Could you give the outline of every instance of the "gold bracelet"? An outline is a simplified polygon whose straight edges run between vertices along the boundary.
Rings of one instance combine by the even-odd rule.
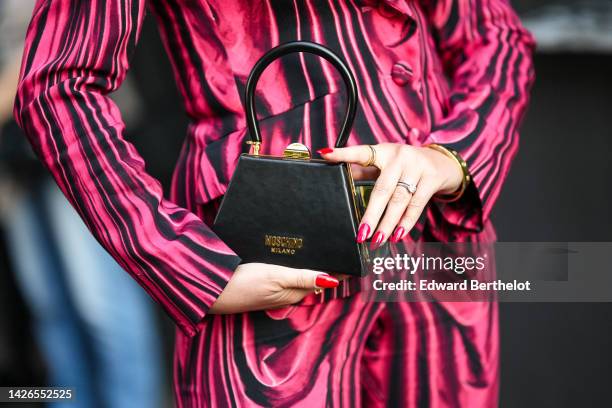
[[[438,194],[433,197],[438,200],[444,202],[455,202],[461,198],[471,181],[471,176],[468,169],[467,164],[456,151],[447,147],[437,144],[429,144],[423,147],[431,148],[451,158],[458,164],[462,172],[463,177],[461,185],[454,193],[448,194]]]

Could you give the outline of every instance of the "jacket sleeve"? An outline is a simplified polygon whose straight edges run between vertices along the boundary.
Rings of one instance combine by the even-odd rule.
[[[523,26],[507,0],[424,0],[438,51],[450,84],[450,101],[444,116],[434,124],[428,141],[452,148],[467,162],[473,181],[461,199],[454,203],[438,204],[446,220],[455,226],[474,231],[481,231],[493,208],[518,147],[518,127],[526,110],[529,94],[534,78],[532,58],[535,42],[532,36]]]
[[[199,323],[225,286],[240,260],[201,220],[192,213],[164,199],[161,184],[145,172],[145,163],[133,146],[123,138],[124,127],[120,113],[108,94],[116,90],[124,80],[128,66],[128,56],[136,44],[145,10],[143,0],[38,0],[28,29],[15,110],[16,119],[25,132],[39,158],[43,161],[68,199],[76,209],[96,238],[123,268],[159,303],[186,334],[195,335]]]

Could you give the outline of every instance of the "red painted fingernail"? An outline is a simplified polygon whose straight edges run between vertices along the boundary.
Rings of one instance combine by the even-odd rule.
[[[384,233],[380,232],[382,231],[378,231],[374,234],[370,249],[372,249],[373,250],[378,248],[382,243],[385,237]]]
[[[329,147],[327,147],[317,150],[317,153],[322,155],[323,154],[327,154],[332,153],[334,149]]]
[[[405,235],[405,229],[402,227],[398,227],[395,231],[393,235],[390,240],[392,241],[390,242],[396,243],[403,239]]]
[[[325,288],[325,289],[338,287],[337,286],[339,285],[339,281],[335,278],[331,276],[323,274],[318,274],[315,280],[315,285],[319,288]]]
[[[357,236],[357,243],[362,243],[366,240],[369,235],[370,231],[370,227],[368,224],[364,223],[360,225]]]

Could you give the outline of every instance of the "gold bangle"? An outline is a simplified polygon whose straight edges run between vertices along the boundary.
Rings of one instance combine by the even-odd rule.
[[[446,155],[454,160],[460,167],[463,176],[461,186],[454,193],[448,194],[438,194],[434,196],[438,201],[447,202],[455,202],[461,198],[471,181],[471,176],[468,169],[467,164],[455,150],[438,144],[429,144],[423,147],[430,148]]]

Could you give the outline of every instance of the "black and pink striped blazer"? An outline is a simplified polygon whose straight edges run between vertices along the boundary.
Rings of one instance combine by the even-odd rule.
[[[411,235],[443,240],[473,240],[484,227],[518,147],[517,128],[525,110],[533,75],[532,56],[534,41],[505,0],[149,0],[150,9],[156,18],[191,125],[174,176],[171,200],[164,199],[159,182],[146,173],[145,163],[131,144],[123,139],[124,127],[119,109],[108,96],[124,81],[145,13],[145,0],[38,0],[27,36],[15,114],[38,155],[101,244],[158,301],[188,336],[193,333],[241,260],[207,226],[219,198],[223,195],[240,153],[246,149],[242,94],[247,76],[256,59],[278,43],[302,38],[324,44],[341,54],[357,76],[361,105],[350,144],[390,142],[418,145],[434,142],[456,148],[467,162],[475,181],[461,201],[450,205],[433,205]],[[295,56],[271,66],[260,82],[258,100],[266,153],[278,154],[291,141],[301,141],[314,149],[333,144],[342,106],[343,89],[330,66],[312,57]],[[349,292],[343,287],[335,295]]]

